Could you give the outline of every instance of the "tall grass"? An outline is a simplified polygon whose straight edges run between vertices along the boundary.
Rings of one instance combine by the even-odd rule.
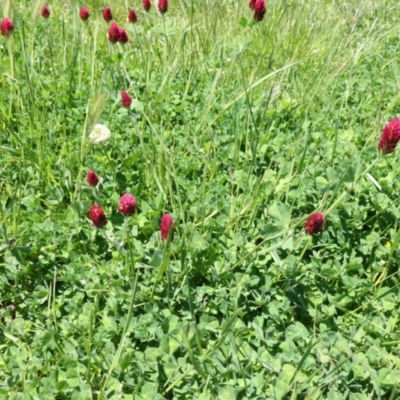
[[[376,148],[381,129],[398,111],[398,7],[394,1],[270,1],[264,22],[254,23],[246,1],[171,0],[168,14],[158,15],[155,1],[149,14],[140,9],[140,2],[111,4],[115,20],[129,31],[130,43],[112,45],[107,41],[108,24],[100,17],[104,3],[89,1],[90,19],[81,22],[77,3],[53,3],[48,21],[37,15],[43,3],[2,2],[3,15],[11,17],[16,27],[10,38],[0,40],[1,223],[0,278],[0,393],[11,398],[282,399],[336,399],[397,398],[400,360],[398,352],[398,263],[397,156],[378,157]],[[110,221],[104,229],[96,232],[86,215],[91,204],[98,200],[84,179],[89,168],[101,176],[100,201]],[[306,237],[302,228],[307,217],[317,210],[327,217],[325,231],[317,237]],[[139,210],[133,218],[123,220],[116,210],[119,196],[127,192],[136,195]],[[173,240],[163,243],[158,232],[161,213],[172,212],[175,222]],[[105,123],[113,134],[105,145],[91,145],[88,135],[96,123]],[[124,88],[134,97],[131,109],[121,107],[119,93]],[[131,5],[138,11],[138,24],[128,26],[126,16]]]

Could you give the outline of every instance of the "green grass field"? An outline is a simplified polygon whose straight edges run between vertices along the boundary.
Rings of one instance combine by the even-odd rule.
[[[109,23],[101,15],[107,3],[91,0],[86,3],[53,1],[49,18],[41,17],[42,3],[2,0],[0,19],[11,18],[14,30],[0,40],[0,399],[43,400],[163,399],[392,400],[400,399],[400,266],[399,150],[389,154],[378,153],[378,145],[384,126],[400,113],[400,8],[397,0],[270,0],[264,19],[256,24],[247,0],[170,0],[166,14],[157,13],[157,0],[146,14],[140,0],[110,2],[114,21],[127,30],[129,42],[111,44],[108,39]],[[326,220],[322,234],[308,235],[303,228],[308,216],[322,212]],[[126,218],[118,209],[120,197],[127,192],[136,197],[136,212]],[[109,127],[110,140],[94,145],[88,137],[96,123]],[[88,216],[91,205],[100,203],[108,222],[96,229]],[[176,221],[167,241],[160,237],[160,219],[167,212]],[[93,169],[101,180],[95,189],[87,183],[87,172]],[[130,107],[122,107],[120,93],[124,89],[132,99]],[[136,10],[137,23],[126,21],[130,7]],[[81,21],[79,9],[88,6],[90,18]]]

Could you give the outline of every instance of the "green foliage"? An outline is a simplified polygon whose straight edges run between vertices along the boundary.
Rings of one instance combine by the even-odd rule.
[[[264,21],[255,24],[246,1],[215,1],[173,0],[165,16],[157,15],[155,2],[147,15],[136,0],[138,23],[126,25],[126,4],[111,5],[115,20],[128,31],[130,43],[111,45],[107,40],[108,24],[101,18],[102,3],[89,1],[91,16],[85,24],[79,19],[78,5],[54,2],[49,19],[31,17],[40,5],[22,1],[4,4],[4,13],[12,18],[16,27],[10,38],[0,40],[0,189],[0,397],[15,399],[295,399],[395,399],[399,397],[400,367],[399,333],[399,189],[397,153],[379,157],[376,148],[383,125],[400,112],[398,82],[399,11],[396,1],[270,1]],[[325,229],[320,235],[306,236],[302,225],[313,211],[326,215]],[[100,202],[109,220],[103,229],[95,230],[87,216],[91,204]],[[137,200],[137,213],[126,220],[117,210],[119,197],[131,192]],[[94,146],[87,137],[96,122],[107,125],[111,133],[110,141]],[[163,212],[171,212],[175,221],[173,237],[162,243],[158,227]],[[101,179],[96,190],[86,183],[87,170],[94,169]],[[129,108],[121,107],[120,92],[127,89],[133,100]]]

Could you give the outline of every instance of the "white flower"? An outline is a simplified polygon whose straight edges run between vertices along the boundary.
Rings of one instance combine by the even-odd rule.
[[[93,129],[89,135],[89,137],[90,141],[94,144],[98,144],[102,142],[106,141],[110,138],[111,134],[110,130],[105,125],[101,124],[96,124]]]

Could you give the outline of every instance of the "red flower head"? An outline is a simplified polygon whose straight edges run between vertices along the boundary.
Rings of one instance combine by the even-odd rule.
[[[319,213],[314,213],[308,218],[304,226],[306,232],[311,235],[314,235],[323,231],[325,218],[324,218],[323,214]]]
[[[104,8],[103,12],[103,16],[104,20],[108,22],[112,20],[113,18],[110,7],[108,6]]]
[[[130,23],[134,23],[137,22],[137,16],[134,9],[130,9],[128,15],[128,20]]]
[[[107,220],[103,210],[100,205],[96,204],[95,204],[93,205],[92,205],[89,211],[89,216],[92,222],[95,227],[100,228],[102,227],[106,224]]]
[[[43,6],[41,13],[42,17],[47,18],[50,16],[50,11],[49,7],[45,5],[46,6]]]
[[[124,107],[130,107],[131,103],[132,103],[132,99],[128,93],[125,91],[123,90],[120,92],[122,105]]]
[[[134,196],[130,194],[124,194],[120,199],[118,209],[124,216],[128,216],[132,215],[135,211],[136,207],[136,200]]]
[[[158,8],[159,12],[163,14],[167,12],[168,10],[168,0],[159,0],[158,3]]]
[[[93,170],[89,170],[87,176],[87,180],[88,184],[94,187],[99,183],[99,179],[97,175]]]
[[[89,18],[90,14],[88,8],[86,7],[82,7],[80,11],[80,18],[85,21]]]
[[[110,27],[109,29],[108,36],[110,42],[115,43],[119,40],[120,30],[120,29],[117,24],[118,23],[113,22]]]
[[[151,7],[151,1],[149,0],[143,0],[142,3],[143,7],[146,12],[149,12]]]
[[[388,154],[394,152],[395,149],[400,139],[400,119],[394,118],[387,124],[383,130],[381,138],[378,146],[378,150],[384,154]]]
[[[256,0],[254,4],[254,15],[253,17],[255,21],[261,21],[264,17],[266,10],[265,0]]]
[[[252,9],[256,8],[255,7],[256,0],[250,0],[249,3],[249,7]]]
[[[127,43],[129,39],[127,33],[123,28],[119,28],[118,42],[119,41],[121,43]]]
[[[167,240],[169,235],[172,230],[174,223],[174,221],[171,215],[167,213],[162,216],[160,226],[161,233],[161,237],[162,241],[163,241]]]
[[[9,36],[12,32],[14,28],[14,26],[12,22],[9,18],[4,18],[1,23],[0,26],[1,34],[5,37]]]

